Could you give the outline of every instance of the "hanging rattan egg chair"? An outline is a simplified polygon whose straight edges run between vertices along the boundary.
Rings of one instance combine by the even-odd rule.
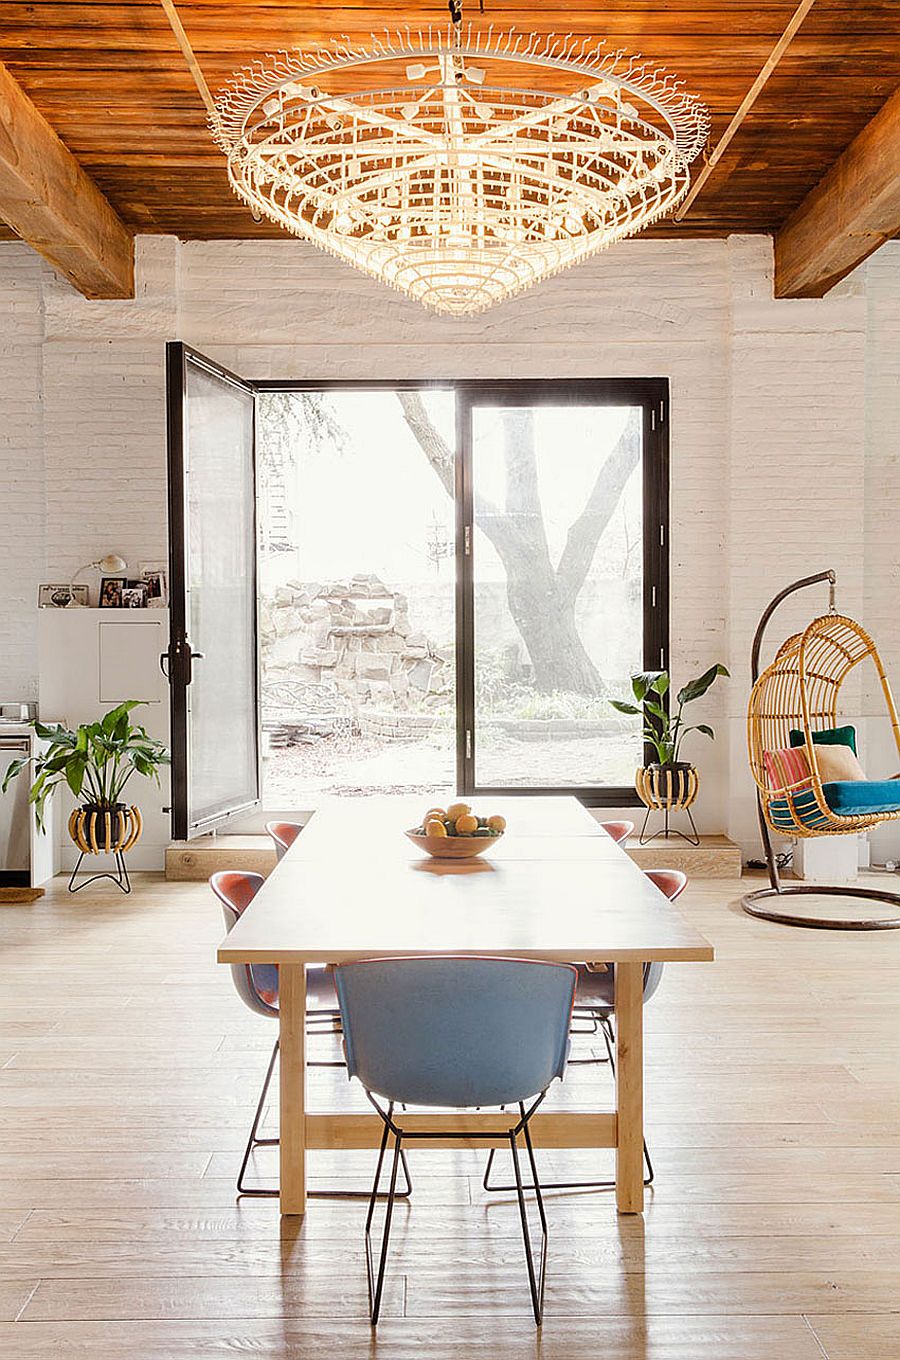
[[[772,601],[759,622],[751,654],[753,683],[748,712],[748,745],[751,770],[756,783],[760,824],[771,886],[744,896],[742,905],[750,914],[786,924],[835,929],[880,929],[900,927],[900,916],[844,920],[799,915],[775,908],[772,901],[799,894],[828,895],[870,899],[900,907],[900,895],[868,887],[782,883],[772,847],[771,834],[792,839],[864,832],[886,821],[900,820],[900,780],[827,782],[818,768],[821,748],[814,735],[836,731],[841,689],[848,676],[860,663],[871,659],[878,678],[900,758],[900,725],[890,686],[873,639],[857,622],[837,612],[834,600],[835,575],[830,570],[791,584]],[[759,657],[764,631],[773,612],[788,595],[821,581],[830,582],[830,611],[814,619],[804,630],[783,642],[771,664],[759,674]],[[793,761],[782,758],[791,751],[797,755]]]

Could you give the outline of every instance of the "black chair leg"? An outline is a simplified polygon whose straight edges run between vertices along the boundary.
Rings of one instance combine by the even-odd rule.
[[[583,1015],[577,1011],[573,1015],[573,1019],[569,1029],[570,1036],[583,1035],[591,1036],[597,1034],[599,1027],[599,1022],[596,1014]],[[606,1065],[608,1058],[593,1056],[589,1058],[570,1057],[568,1059],[567,1066],[586,1065]],[[577,1022],[582,1021],[590,1021],[591,1027],[584,1029],[577,1027]]]
[[[616,1071],[614,1044],[614,1037],[609,1020],[601,1021],[601,1027],[612,1073],[614,1078]],[[645,1187],[651,1186],[654,1179],[654,1171],[646,1138],[643,1138],[643,1154],[647,1172],[643,1182]]]
[[[250,1132],[238,1175],[236,1186],[238,1194],[243,1197],[275,1198],[279,1193],[278,1188],[248,1187],[244,1186],[244,1178],[250,1157],[257,1147],[279,1145],[279,1137],[257,1138],[257,1132],[264,1110],[277,1056],[279,1052],[279,1041],[276,1041],[269,1061]],[[369,1197],[368,1191],[334,1189],[308,1190],[308,1197],[329,1198],[365,1199]],[[396,1191],[395,1198],[408,1199],[412,1192],[412,1182],[405,1150],[401,1154],[401,1163],[404,1175],[404,1188]]]
[[[394,1152],[392,1162],[390,1185],[388,1192],[377,1275],[373,1268],[371,1237],[371,1228],[376,1203],[379,1198],[378,1188],[390,1129],[385,1122],[372,1191],[370,1195],[365,1230],[365,1243],[371,1324],[377,1326],[380,1313],[394,1204],[397,1197],[397,1176],[402,1154],[402,1137],[394,1132]],[[392,1105],[388,1111],[388,1119],[391,1119]]]
[[[603,1180],[543,1181],[543,1190],[572,1189],[615,1189],[616,1183],[614,1179],[601,1179]],[[498,1184],[490,1179],[496,1149],[489,1150],[482,1182],[483,1189],[488,1193],[509,1193],[516,1190],[517,1186],[513,1183]],[[608,1020],[601,1020],[601,1027],[613,1076],[615,1075],[615,1062],[613,1037]],[[651,1187],[655,1174],[646,1139],[643,1140],[643,1154],[647,1173],[643,1181],[644,1187]],[[534,1189],[534,1185],[529,1185],[525,1189]]]
[[[509,1138],[515,1174],[516,1189],[519,1206],[530,1292],[535,1323],[540,1326],[542,1321],[548,1238],[546,1217],[527,1123],[524,1119],[524,1107],[520,1107],[523,1120],[523,1130],[532,1173],[532,1188],[535,1192],[541,1226],[542,1239],[539,1269],[536,1277],[525,1198],[518,1153],[517,1134],[511,1131]]]
[[[256,1135],[265,1105],[269,1087],[279,1049],[279,1043],[276,1039],[268,1065],[237,1180],[237,1190],[240,1195],[250,1197],[267,1197],[278,1194],[277,1190],[254,1188],[245,1188],[243,1181],[250,1156],[256,1146],[277,1144],[278,1139],[258,1139]]]

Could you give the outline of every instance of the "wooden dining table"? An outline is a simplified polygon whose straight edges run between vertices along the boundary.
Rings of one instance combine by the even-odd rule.
[[[572,796],[525,796],[468,799],[478,814],[503,813],[508,829],[483,856],[465,861],[428,858],[404,836],[430,805],[427,799],[395,796],[332,799],[322,804],[218,949],[219,963],[273,963],[279,966],[280,1082],[280,1207],[283,1215],[302,1215],[306,1209],[307,1150],[378,1148],[383,1128],[376,1113],[307,1109],[306,965],[389,956],[459,954],[615,963],[615,1108],[540,1110],[531,1123],[536,1146],[548,1148],[615,1148],[616,1207],[624,1214],[643,1210],[643,971],[649,961],[693,962],[713,960],[713,948],[602,829],[595,817]],[[406,1113],[403,1125],[413,1131],[453,1128],[457,1133],[479,1132],[472,1145],[506,1147],[509,1115],[488,1111],[440,1112]]]

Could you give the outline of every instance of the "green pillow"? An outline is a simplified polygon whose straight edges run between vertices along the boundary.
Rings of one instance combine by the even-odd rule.
[[[818,731],[812,734],[813,744],[832,745],[846,745],[857,755],[856,734],[854,726],[847,725],[840,727]],[[791,729],[789,735],[790,747],[799,747],[805,745],[805,735],[800,729]]]

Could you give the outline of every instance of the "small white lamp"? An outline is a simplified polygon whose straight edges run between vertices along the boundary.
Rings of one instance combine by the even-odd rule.
[[[75,599],[74,587],[76,580],[83,572],[93,569],[99,569],[102,573],[112,574],[124,571],[127,567],[127,562],[120,556],[116,554],[107,554],[102,558],[88,563],[78,569],[71,579],[70,586],[70,599],[66,608],[85,607]]]

